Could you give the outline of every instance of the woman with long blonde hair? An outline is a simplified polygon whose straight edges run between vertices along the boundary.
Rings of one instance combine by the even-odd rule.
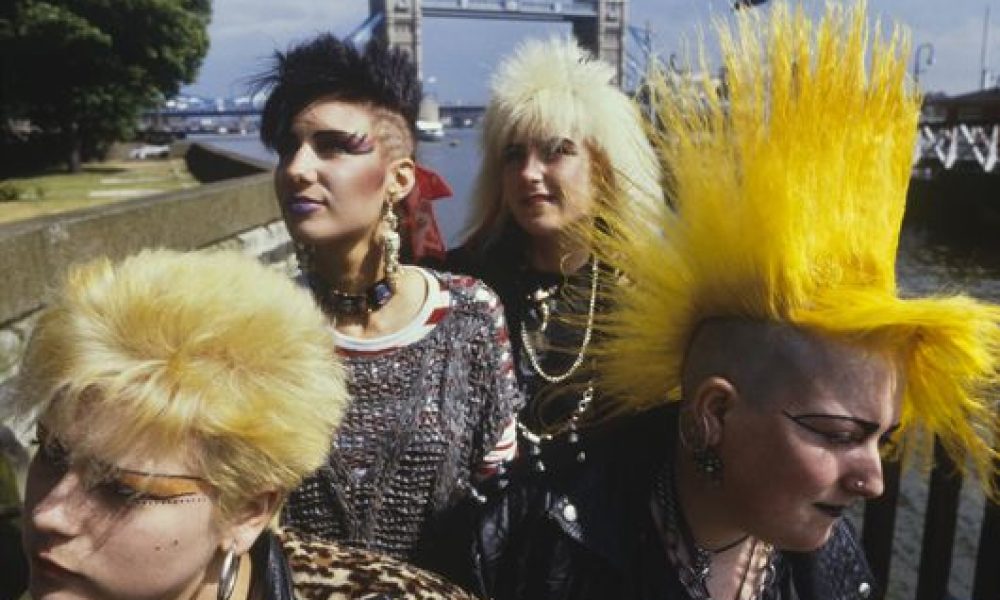
[[[501,63],[493,78],[482,134],[482,162],[473,195],[472,213],[463,246],[451,254],[452,268],[478,276],[497,291],[506,311],[519,382],[526,391],[527,405],[521,414],[520,427],[535,469],[542,472],[546,467],[544,448],[569,441],[575,456],[585,460],[585,451],[578,444],[577,424],[583,419],[594,394],[590,348],[594,324],[600,310],[597,286],[602,265],[592,251],[572,230],[592,221],[594,206],[607,200],[626,213],[641,205],[654,212],[666,209],[659,197],[660,172],[637,105],[614,85],[614,68],[583,51],[571,38],[526,41]],[[580,287],[580,294],[566,293]]]

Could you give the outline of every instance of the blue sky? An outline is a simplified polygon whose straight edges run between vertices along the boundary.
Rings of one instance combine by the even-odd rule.
[[[197,81],[184,91],[212,97],[241,95],[245,91],[247,78],[265,66],[272,52],[325,30],[344,36],[368,17],[368,0],[214,0],[214,14],[210,29],[211,46]],[[934,65],[922,67],[920,81],[924,90],[960,93],[978,88],[985,9],[990,6],[991,18],[989,52],[994,76],[1000,75],[1000,0],[869,0],[870,11],[885,21],[897,21],[911,28],[914,46],[928,42],[934,46]],[[566,24],[450,19],[427,19],[424,23],[424,71],[428,90],[444,102],[482,103],[487,97],[487,80],[498,60],[524,37],[543,37],[570,29]],[[699,30],[708,30],[713,15],[728,16],[732,0],[632,0],[630,7],[632,26],[651,25],[656,49],[664,55],[680,49],[684,39],[696,39]],[[817,9],[824,4],[818,0],[803,0],[806,5]]]

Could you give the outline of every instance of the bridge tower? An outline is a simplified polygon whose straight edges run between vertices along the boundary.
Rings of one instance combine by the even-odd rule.
[[[543,2],[532,0],[369,0],[370,16],[384,15],[375,32],[392,46],[404,49],[416,63],[418,70],[422,75],[421,21],[425,17],[465,18],[569,22],[580,45],[616,68],[616,84],[622,85],[625,62],[625,35],[627,28],[627,0],[555,0]]]
[[[596,18],[579,18],[571,19],[574,35],[581,45],[616,69],[615,84],[623,86],[626,51],[625,46],[625,36],[627,28],[627,0],[596,0]]]
[[[417,67],[418,73],[422,79],[422,56],[421,27],[422,13],[419,0],[369,0],[369,11],[371,16],[381,14],[385,16],[376,30],[376,35],[387,41],[390,46],[402,48],[411,58]]]

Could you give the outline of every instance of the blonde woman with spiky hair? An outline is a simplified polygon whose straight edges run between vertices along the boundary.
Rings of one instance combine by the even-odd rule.
[[[613,203],[599,204],[593,214],[604,226],[582,232],[620,285],[601,287],[611,308],[600,322],[594,351],[605,410],[619,414],[578,478],[541,494],[520,487],[497,507],[505,535],[498,540],[496,521],[484,530],[485,579],[494,598],[820,600],[874,597],[877,585],[844,514],[851,505],[883,493],[882,459],[928,450],[937,437],[959,465],[971,465],[988,494],[996,495],[998,416],[991,394],[1000,378],[1000,308],[962,296],[900,299],[895,286],[894,267],[921,101],[907,77],[908,38],[898,30],[885,40],[880,24],[869,24],[863,0],[850,7],[831,3],[821,18],[812,22],[803,9],[778,2],[766,17],[744,13],[720,30],[726,97],[710,82],[659,83],[658,117],[664,132],[655,140],[667,168],[666,188],[678,212],[664,215],[619,212]]]
[[[588,247],[570,234],[574,226],[588,221],[598,195],[612,195],[619,210],[628,211],[637,203],[654,212],[665,209],[659,195],[660,174],[655,154],[647,138],[637,105],[614,85],[614,68],[583,51],[571,38],[526,41],[501,63],[494,77],[483,127],[482,161],[473,196],[472,214],[463,248],[451,254],[453,269],[473,273],[494,288],[504,302],[520,384],[526,389],[528,404],[522,412],[520,428],[535,470],[544,471],[547,441],[569,440],[574,460],[585,460],[586,452],[577,442],[576,424],[584,417],[593,394],[589,347],[598,306],[596,289],[601,266]],[[565,294],[575,283],[581,285],[581,295]],[[599,181],[608,189],[598,192]]]
[[[308,294],[278,272],[236,253],[183,254],[169,251],[148,251],[114,264],[104,259],[74,269],[36,326],[12,396],[22,418],[36,421],[38,449],[28,470],[23,522],[23,544],[30,566],[30,595],[36,600],[63,598],[121,600],[129,598],[247,600],[283,600],[298,597],[350,598],[377,592],[400,598],[426,597],[467,598],[463,593],[435,577],[369,552],[349,550],[268,527],[287,494],[323,462],[348,400],[343,374],[324,329],[325,319]]]

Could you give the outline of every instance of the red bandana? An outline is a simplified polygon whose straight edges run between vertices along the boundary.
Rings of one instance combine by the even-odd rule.
[[[403,226],[408,230],[414,264],[427,257],[433,257],[441,260],[445,260],[446,244],[436,221],[431,203],[436,200],[453,196],[452,190],[442,177],[435,172],[418,164],[416,168],[416,183],[411,192],[404,200],[406,209]]]

